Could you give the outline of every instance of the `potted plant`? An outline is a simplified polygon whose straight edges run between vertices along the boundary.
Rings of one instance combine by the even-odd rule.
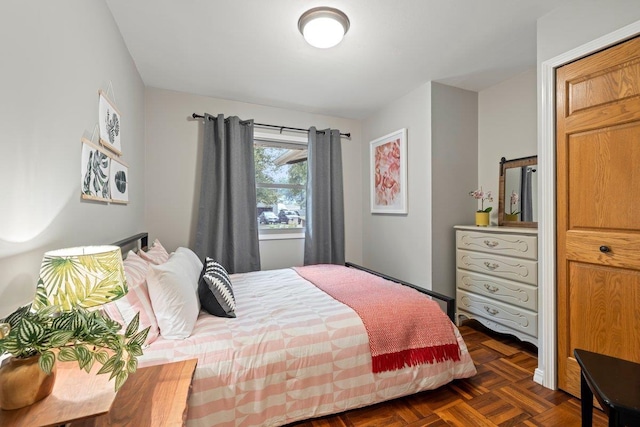
[[[510,212],[509,214],[505,214],[505,220],[508,221],[518,221],[519,217],[520,211],[517,210],[517,206],[519,201],[519,194],[514,191],[513,190],[510,196]]]
[[[476,211],[476,226],[489,226],[489,217],[492,207],[484,208],[484,204],[485,200],[489,202],[493,202],[492,193],[491,191],[485,192],[483,191],[482,187],[479,189],[468,193],[475,199],[480,201],[480,209]]]
[[[139,314],[134,317],[123,333],[119,332],[123,327],[100,311],[90,311],[78,306],[66,311],[60,311],[58,306],[47,306],[34,310],[30,304],[18,309],[0,322],[0,354],[12,356],[0,367],[0,408],[5,409],[15,409],[29,405],[51,394],[55,377],[55,362],[77,362],[80,369],[89,372],[96,362],[102,365],[97,374],[110,373],[110,380],[114,378],[116,392],[137,368],[137,358],[143,354],[142,350],[149,328],[139,331]],[[30,372],[24,379],[26,370]]]

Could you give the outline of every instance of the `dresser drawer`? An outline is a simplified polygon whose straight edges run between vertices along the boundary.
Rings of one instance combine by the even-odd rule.
[[[458,289],[457,296],[458,309],[488,319],[517,331],[536,337],[537,337],[538,314],[527,310],[474,294]]]
[[[538,291],[537,287],[518,282],[502,279],[481,274],[464,270],[458,269],[456,282],[457,288],[463,290],[486,296],[490,298],[504,302],[533,311],[538,311],[537,298]]]
[[[473,252],[457,249],[456,264],[458,268],[487,274],[521,282],[533,285],[537,285],[537,261],[527,260],[477,252]]]
[[[510,256],[534,260],[537,260],[537,236],[531,235],[516,235],[497,233],[490,233],[462,230],[456,230],[456,246],[460,249]]]

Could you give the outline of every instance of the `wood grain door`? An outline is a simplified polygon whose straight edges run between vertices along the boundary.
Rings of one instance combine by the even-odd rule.
[[[573,356],[573,349],[580,348],[629,360],[640,362],[640,38],[636,38],[557,69],[557,265],[558,383],[560,388],[576,396],[580,395],[580,370]]]

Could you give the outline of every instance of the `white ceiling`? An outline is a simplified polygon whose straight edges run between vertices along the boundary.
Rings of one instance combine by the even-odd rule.
[[[475,91],[479,91],[534,67],[536,62],[536,19],[556,7],[565,0],[328,0],[324,2],[292,0],[106,0],[145,84],[149,86],[214,97],[350,118],[363,118],[426,82],[431,80]],[[297,21],[304,11],[320,5],[338,8],[348,15],[352,26],[340,45],[330,49],[316,49],[307,44],[297,29]]]

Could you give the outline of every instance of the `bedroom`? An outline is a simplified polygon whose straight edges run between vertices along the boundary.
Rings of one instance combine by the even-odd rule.
[[[2,71],[2,198],[4,207],[0,224],[0,309],[6,312],[32,296],[42,255],[46,250],[86,243],[87,236],[97,242],[109,242],[145,229],[153,236],[162,236],[167,247],[188,246],[193,232],[193,203],[196,172],[194,165],[200,143],[198,123],[186,120],[192,112],[224,113],[281,125],[330,127],[353,133],[352,140],[343,142],[344,157],[353,165],[345,174],[345,188],[348,259],[443,293],[453,294],[454,272],[452,224],[471,223],[474,204],[465,194],[481,184],[496,191],[499,157],[513,158],[537,153],[538,107],[541,97],[537,70],[542,62],[640,19],[636,1],[566,1],[537,21],[536,39],[530,47],[537,55],[528,68],[514,76],[476,93],[429,81],[407,93],[399,93],[392,103],[360,119],[338,117],[288,108],[279,108],[146,87],[127,49],[107,3],[100,1],[79,1],[60,4],[7,1],[0,8],[3,61]],[[83,203],[79,200],[78,159],[81,136],[89,137],[96,122],[96,91],[107,87],[112,81],[116,100],[123,113],[123,133],[128,134],[124,158],[129,163],[131,178],[130,204],[124,206]],[[368,183],[368,141],[402,127],[409,128],[413,163],[409,164],[410,215],[406,217],[372,217],[368,211],[367,187]],[[432,106],[466,103],[457,96],[477,97],[477,113],[469,113],[469,121],[478,125],[456,130],[470,133],[461,138],[472,144],[464,149],[467,175],[454,183],[434,171],[431,177],[419,166],[428,156],[433,135],[427,125]],[[526,128],[519,144],[513,144],[513,135]],[[187,172],[171,174],[172,164]],[[428,198],[430,188],[441,190]],[[382,250],[386,245],[399,249],[392,251]],[[441,245],[435,250],[429,242],[437,242]]]

